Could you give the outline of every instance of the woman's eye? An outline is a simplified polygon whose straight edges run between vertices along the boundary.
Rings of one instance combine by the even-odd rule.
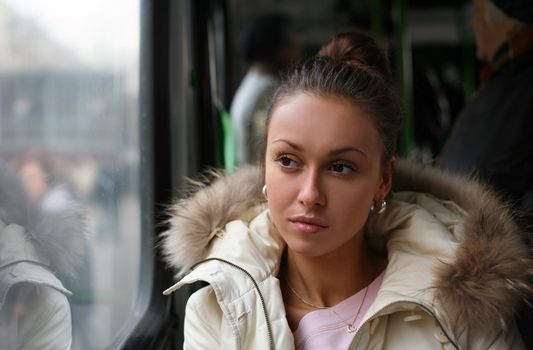
[[[295,168],[297,165],[296,161],[287,156],[284,156],[284,155],[277,158],[277,161],[282,167],[287,168]]]
[[[330,166],[330,170],[336,173],[344,174],[348,174],[354,172],[355,172],[355,167],[349,164],[341,162],[336,162],[338,163],[334,163]]]

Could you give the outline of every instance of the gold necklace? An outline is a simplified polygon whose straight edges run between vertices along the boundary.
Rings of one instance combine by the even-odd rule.
[[[342,321],[347,327],[346,329],[347,333],[352,333],[356,331],[357,329],[354,325],[358,317],[361,310],[363,304],[364,304],[367,294],[369,286],[368,284],[365,288],[365,292],[364,293],[363,298],[359,306],[356,314],[354,318],[351,323],[346,324],[336,312],[332,309],[330,310],[336,315],[338,319]]]
[[[316,309],[326,309],[330,307],[326,306],[319,306],[312,303],[308,301],[297,293],[294,289],[289,282],[287,277],[285,277],[285,282],[286,280],[287,285],[292,293],[302,302],[307,305],[312,307]]]
[[[345,324],[347,333],[353,333],[358,329],[354,325],[359,315],[366,298],[368,290],[370,284],[365,287],[365,291],[361,302],[359,306],[356,314],[354,318],[351,323],[345,323],[338,314],[332,308],[331,310],[337,317],[341,322]],[[303,303],[316,309],[326,309],[331,308],[326,306],[319,306],[314,304],[307,300],[297,293],[288,280],[285,276],[285,280],[291,292]]]

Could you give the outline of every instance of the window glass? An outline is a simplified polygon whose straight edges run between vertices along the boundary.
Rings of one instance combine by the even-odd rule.
[[[141,211],[141,199],[148,195],[146,186],[141,186],[141,160],[142,125],[139,110],[139,81],[140,3],[134,0],[93,1],[54,0],[0,0],[0,142],[0,283],[0,343],[8,348],[55,349],[72,342],[72,349],[104,349],[113,343],[138,309],[140,259],[142,244],[142,227],[150,227],[150,215]]]

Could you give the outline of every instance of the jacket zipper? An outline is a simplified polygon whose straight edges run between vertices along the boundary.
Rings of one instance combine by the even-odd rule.
[[[443,332],[446,337],[455,348],[459,350],[459,346],[453,341],[451,337],[443,326],[440,321],[432,310],[423,304],[411,301],[407,302],[417,305],[423,309],[434,318]],[[368,319],[359,326],[350,345],[350,349],[354,343],[355,339],[356,339],[360,329],[369,322],[374,319],[376,315],[377,315],[381,312],[386,308],[390,307],[392,305],[399,303],[404,303],[399,301],[387,305],[383,307],[370,316]]]
[[[241,267],[231,262],[224,259],[218,258],[207,258],[197,263],[191,267],[191,271],[192,270],[202,263],[210,261],[217,261],[225,263],[242,272],[251,279],[257,292],[260,299],[261,304],[267,327],[269,346],[270,350],[275,350],[272,331],[271,323],[267,313],[264,298],[262,294],[256,281],[248,271]]]
[[[263,312],[267,326],[269,346],[270,350],[275,350],[272,331],[271,323],[267,313],[264,298],[260,290],[257,282],[247,270],[227,260],[219,258],[208,258],[197,263],[190,268],[192,270],[202,263],[210,261],[217,261],[225,263],[242,272],[252,281],[260,299]],[[460,347],[453,341],[448,333],[432,310],[425,305],[417,302],[409,301],[409,302],[422,308],[436,320],[440,328],[453,346],[457,349]],[[357,337],[360,329],[386,308],[401,302],[396,302],[385,306],[373,314],[363,323],[359,326],[354,336],[354,341]],[[353,345],[353,340],[351,345]]]

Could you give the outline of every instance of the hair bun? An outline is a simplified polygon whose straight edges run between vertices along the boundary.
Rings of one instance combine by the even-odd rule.
[[[384,51],[376,42],[372,37],[362,32],[344,32],[336,35],[323,45],[317,54],[318,57],[327,57],[344,62],[351,65],[355,66],[381,74],[386,80],[392,80],[391,71],[389,61]]]

